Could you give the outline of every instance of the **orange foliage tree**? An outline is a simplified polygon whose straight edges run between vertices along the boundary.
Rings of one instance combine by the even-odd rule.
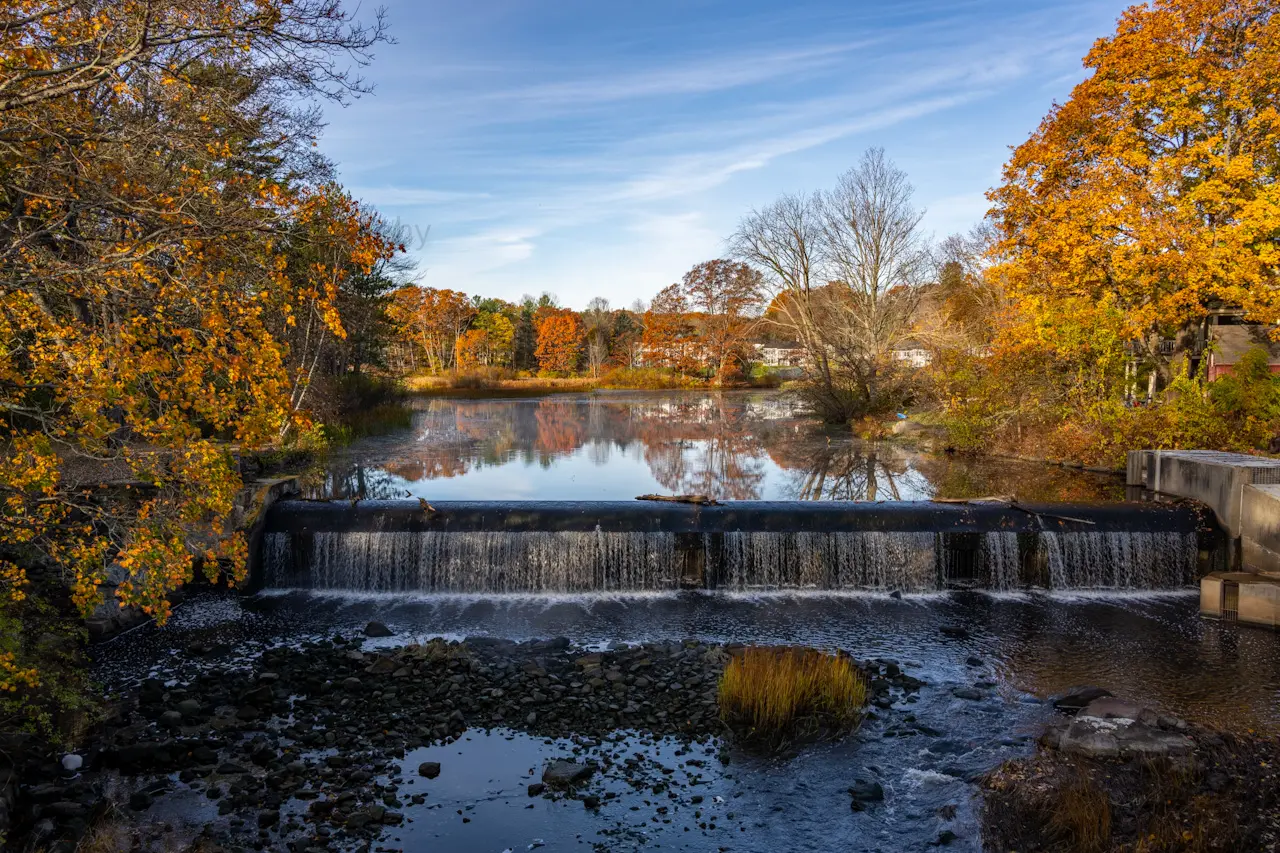
[[[312,152],[315,118],[283,107],[291,95],[343,96],[362,90],[335,53],[361,64],[384,32],[356,25],[339,4],[323,0],[258,0],[252,4],[211,0],[89,0],[75,3],[18,0],[0,14],[0,334],[0,600],[22,596],[30,564],[60,569],[81,609],[94,607],[111,565],[123,571],[117,598],[164,618],[169,590],[191,577],[194,557],[214,577],[220,564],[242,578],[246,544],[229,530],[240,477],[232,451],[309,433],[305,391],[316,370],[319,341],[342,338],[337,295],[351,276],[366,273],[395,250],[375,232],[373,219],[329,180],[330,168]]]
[[[538,326],[535,356],[541,369],[545,371],[560,373],[569,373],[575,371],[581,358],[585,332],[581,319],[576,313],[568,309],[559,309],[547,315]]]
[[[1047,316],[1072,303],[1122,315],[1126,338],[1143,346],[1150,364],[1166,372],[1170,356],[1158,343],[1201,319],[1207,303],[1217,300],[1241,306],[1260,321],[1273,323],[1280,307],[1280,119],[1275,98],[1280,71],[1280,15],[1273,0],[1158,0],[1126,10],[1113,36],[1099,40],[1084,60],[1092,72],[1016,151],[1004,171],[1004,183],[990,194],[1000,235],[998,273],[1024,307]]]
[[[406,286],[393,293],[388,313],[401,336],[413,344],[411,350],[421,357],[428,370],[435,372],[449,368],[456,351],[457,341],[476,315],[476,310],[466,294],[453,290],[414,286]]]

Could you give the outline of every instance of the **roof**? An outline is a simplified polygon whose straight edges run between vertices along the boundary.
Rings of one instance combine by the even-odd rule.
[[[1216,344],[1216,351],[1214,355],[1214,362],[1223,365],[1237,364],[1248,350],[1257,345],[1262,345],[1270,352],[1270,363],[1280,363],[1280,343],[1270,340],[1269,333],[1270,327],[1256,324],[1246,325],[1220,325],[1212,327],[1211,336]]]

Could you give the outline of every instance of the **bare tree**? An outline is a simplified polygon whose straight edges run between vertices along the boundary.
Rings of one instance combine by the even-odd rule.
[[[770,309],[775,321],[789,329],[808,354],[811,369],[810,396],[815,409],[826,419],[837,421],[895,406],[901,395],[891,351],[909,335],[921,284],[928,279],[934,265],[920,223],[923,214],[912,205],[913,189],[904,173],[886,158],[882,149],[870,149],[858,166],[843,175],[832,190],[809,197],[787,196],[743,219],[731,242],[736,255],[761,270],[775,293]]]
[[[610,355],[611,335],[614,323],[613,314],[608,299],[601,297],[594,297],[588,304],[587,308],[582,314],[583,323],[586,328],[586,357],[593,377],[598,377],[602,366]]]

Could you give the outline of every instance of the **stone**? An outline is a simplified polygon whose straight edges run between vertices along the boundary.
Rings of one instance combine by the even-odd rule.
[[[1096,699],[1091,702],[1076,715],[1080,717],[1092,717],[1102,719],[1120,719],[1133,720],[1148,726],[1155,726],[1159,724],[1160,717],[1155,711],[1130,701],[1108,696]]]
[[[535,797],[541,795],[544,791],[546,786],[542,783],[534,783],[529,785],[528,784],[527,793],[529,797]]]
[[[280,817],[280,811],[268,809],[259,812],[257,818],[257,823],[260,828],[266,828],[274,826],[279,823]]]
[[[884,793],[882,785],[877,782],[867,782],[859,780],[847,790],[852,797],[851,806],[852,811],[862,811],[871,803],[884,801]]]
[[[590,795],[582,798],[583,805],[585,808],[592,809],[598,809],[600,805],[600,799],[598,796]]]
[[[136,791],[130,795],[128,802],[129,807],[136,811],[143,811],[150,807],[151,803],[151,797],[142,791]]]
[[[1054,699],[1053,704],[1056,709],[1073,716],[1096,699],[1113,696],[1111,692],[1095,686],[1073,688],[1063,695]]]
[[[976,688],[968,687],[970,688],[957,688],[952,691],[953,695],[957,698],[973,701],[980,701],[985,698],[985,694]]]
[[[1060,734],[1056,739],[1056,748],[1065,753],[1094,758],[1165,757],[1178,757],[1188,755],[1194,747],[1194,742],[1185,735],[1152,727],[1132,719],[1120,717],[1107,719],[1081,715],[1068,725],[1059,728]],[[1052,746],[1053,737],[1047,736],[1043,741],[1046,746]]]
[[[430,779],[437,778],[440,774],[441,770],[441,766],[439,762],[425,762],[419,765],[418,771],[420,776]]]
[[[595,770],[589,765],[566,760],[556,760],[547,764],[542,775],[542,781],[547,785],[553,787],[567,787],[587,780]]]
[[[377,621],[371,621],[365,627],[363,631],[366,637],[375,638],[384,638],[394,636],[394,632],[389,629],[385,624]]]
[[[970,636],[968,630],[960,626],[952,625],[945,625],[940,628],[941,633],[946,636],[958,639],[968,639]]]
[[[970,656],[966,658],[966,665],[972,667],[981,667],[984,663],[982,658],[975,656]]]
[[[187,699],[180,702],[176,706],[176,710],[184,716],[189,717],[193,717],[199,714],[201,709],[201,703],[195,699]]]

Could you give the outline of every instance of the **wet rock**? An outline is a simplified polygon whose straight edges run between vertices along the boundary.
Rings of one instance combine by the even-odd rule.
[[[594,795],[583,797],[582,801],[584,808],[593,809],[598,809],[600,806],[600,798]]]
[[[1113,695],[1110,691],[1094,686],[1073,688],[1063,695],[1054,699],[1053,704],[1056,709],[1065,713],[1073,715],[1077,713],[1095,700]]]
[[[878,782],[873,781],[869,782],[859,780],[847,790],[851,797],[851,807],[853,811],[863,811],[872,803],[882,802],[884,798],[883,786]]]
[[[425,762],[419,765],[418,771],[420,776],[430,779],[436,779],[440,774],[441,770],[441,766],[439,762]]]
[[[939,847],[949,845],[954,841],[958,840],[959,836],[951,830],[943,830],[939,835],[937,839],[933,842],[931,846]]]
[[[544,783],[533,783],[529,785],[528,784],[527,793],[529,797],[535,797],[541,795],[544,791],[546,787]]]
[[[966,658],[966,665],[972,667],[979,667],[984,665],[984,662],[982,658],[975,656],[970,656]]]
[[[972,701],[982,701],[987,695],[977,688],[968,687],[953,689],[952,694],[957,698]]]
[[[542,775],[542,782],[551,787],[566,787],[586,781],[595,770],[591,765],[565,760],[556,760],[547,764]]]
[[[960,626],[954,625],[945,625],[940,627],[940,631],[943,635],[957,639],[968,639],[970,635],[968,630]]]
[[[377,621],[371,621],[365,627],[363,632],[366,637],[375,638],[384,638],[394,636],[394,632],[389,629],[385,624]]]
[[[260,828],[268,828],[274,826],[279,823],[281,813],[277,810],[267,809],[259,812],[257,818],[257,823]]]
[[[1120,719],[1136,721],[1148,726],[1157,726],[1160,718],[1156,712],[1136,703],[1114,697],[1103,697],[1094,700],[1078,712],[1078,717],[1092,717],[1102,719]]]
[[[149,808],[152,801],[150,796],[142,791],[136,791],[130,795],[128,802],[129,807],[136,811],[143,811]]]

